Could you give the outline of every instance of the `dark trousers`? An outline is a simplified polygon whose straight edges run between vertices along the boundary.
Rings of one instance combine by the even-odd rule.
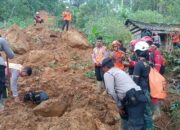
[[[128,122],[130,130],[143,130],[145,129],[144,125],[145,127],[144,117],[145,107],[145,103],[140,103],[135,106],[131,107],[127,107],[128,118]]]
[[[144,130],[145,128],[145,122],[144,118],[145,108],[146,98],[142,91],[137,91],[133,90],[132,92],[131,90],[127,92],[126,95],[125,99],[123,99],[122,104],[123,102],[123,106],[124,106],[128,116],[128,126],[130,130]]]
[[[5,66],[0,65],[0,99],[2,96],[3,90],[5,86]]]
[[[64,21],[62,28],[63,32],[65,27],[66,25],[66,31],[68,31],[69,27],[69,20],[64,20]]]
[[[100,66],[95,66],[95,73],[97,81],[103,81],[103,74],[102,67]]]

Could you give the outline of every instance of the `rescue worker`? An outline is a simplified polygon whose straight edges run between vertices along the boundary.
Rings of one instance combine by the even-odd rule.
[[[139,42],[139,40],[133,40],[129,43],[130,53],[131,53],[129,59],[128,57],[129,63],[129,67],[128,71],[129,75],[133,75],[134,66],[137,61],[138,61],[138,58],[135,52],[134,51],[134,47],[137,42]]]
[[[147,37],[143,37],[141,40],[141,41],[145,41],[150,47],[148,51],[149,51],[150,55],[149,59],[152,65],[155,67],[157,71],[160,71],[162,61],[161,57],[161,53],[160,52],[155,44],[153,44],[153,39],[151,37],[145,36]]]
[[[103,45],[102,37],[100,36],[96,38],[96,46],[93,50],[92,56],[92,60],[95,67],[95,73],[97,81],[98,92],[101,92],[102,87],[104,86],[103,83],[103,78],[102,63],[103,59],[104,59],[109,56],[108,49],[104,46]]]
[[[119,110],[120,115],[127,115],[128,125],[129,128],[133,130],[144,130],[144,115],[146,98],[143,92],[140,87],[141,86],[136,85],[130,76],[126,73],[120,69],[114,66],[112,59],[108,57],[109,58],[104,59],[102,63],[103,71],[105,72],[104,77],[105,87],[107,91],[108,94],[110,94],[116,103],[117,106]]]
[[[172,37],[173,48],[180,48],[180,35],[178,27],[176,30],[175,28],[175,32],[171,33],[170,32],[171,39]]]
[[[3,94],[3,92],[2,94],[4,87],[5,89],[5,78],[6,80],[5,75],[5,67],[6,69],[5,63],[1,54],[0,52],[0,111],[3,111],[4,110],[4,106],[3,97],[2,98]],[[11,59],[15,58],[14,57],[14,53],[10,47],[9,47],[8,43],[4,38],[0,38],[0,51],[4,51],[7,57]]]
[[[23,66],[19,64],[9,63],[9,70],[11,75],[10,80],[11,85],[11,89],[14,99],[15,102],[19,102],[19,100],[17,88],[17,82],[19,77],[23,77],[30,76],[32,73],[32,68],[28,66]]]
[[[119,44],[117,40],[116,40],[112,42],[112,53],[111,51],[110,57],[113,61],[114,62],[114,66],[120,68],[122,70],[124,70],[124,64],[123,63],[125,59],[125,52],[124,52],[120,50],[119,49]]]
[[[153,43],[151,38],[146,38],[142,40],[147,41],[150,47],[148,51],[149,51],[149,59],[151,66],[153,66],[160,74],[164,74],[165,68],[164,63],[164,59],[161,54],[156,45],[156,44]],[[158,99],[151,97],[151,107],[153,114],[153,120],[154,120],[160,117],[161,115],[160,105],[160,101]]]
[[[62,14],[62,15],[64,22],[62,28],[63,32],[65,27],[66,27],[66,31],[68,31],[69,27],[69,24],[71,20],[71,14],[69,8],[70,7],[66,7],[66,9]]]
[[[36,24],[39,23],[43,23],[45,21],[40,17],[39,12],[35,12],[37,13],[34,15],[34,26],[38,25]]]
[[[134,82],[139,86],[140,86],[144,93],[145,93],[147,101],[146,103],[146,107],[144,116],[145,122],[145,126],[146,130],[153,130],[153,125],[152,116],[151,107],[150,98],[149,89],[150,91],[149,85],[148,78],[150,70],[150,66],[148,61],[149,59],[149,51],[148,53],[149,46],[146,42],[142,41],[136,43],[134,50],[138,57],[138,61],[135,65],[134,67],[133,78]]]

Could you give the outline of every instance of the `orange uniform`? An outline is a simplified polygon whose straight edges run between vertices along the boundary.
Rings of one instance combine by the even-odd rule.
[[[117,50],[119,51],[114,51],[110,54],[110,58],[112,58],[114,62],[114,66],[120,68],[122,71],[124,68],[124,63],[123,65],[122,61],[123,63],[122,58],[125,57],[125,53],[123,51]]]
[[[64,11],[62,15],[64,20],[66,20],[70,21],[71,19],[71,13],[68,11]]]

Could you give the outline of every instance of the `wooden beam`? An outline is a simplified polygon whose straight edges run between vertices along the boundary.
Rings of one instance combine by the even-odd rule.
[[[139,31],[141,31],[141,29],[138,29],[130,33],[134,33],[133,34]]]
[[[136,25],[135,27],[130,29],[131,33],[132,32],[134,31],[132,30],[139,29]]]

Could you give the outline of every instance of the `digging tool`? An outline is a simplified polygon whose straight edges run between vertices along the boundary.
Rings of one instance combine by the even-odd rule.
[[[10,86],[11,84],[10,77],[9,64],[8,57],[6,55],[7,68],[7,77],[8,83],[5,89],[6,94],[5,92],[6,97],[8,97],[8,92],[11,92],[10,91]],[[9,91],[8,90],[9,88]]]

